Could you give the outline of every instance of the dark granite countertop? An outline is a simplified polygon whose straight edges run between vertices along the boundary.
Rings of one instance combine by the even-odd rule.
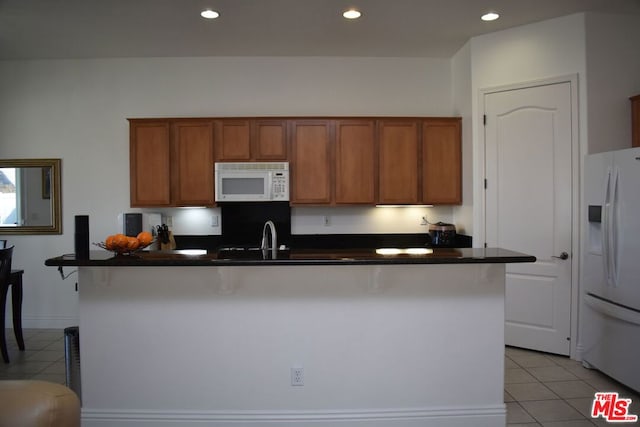
[[[88,259],[77,259],[74,254],[63,255],[45,260],[47,266],[124,266],[128,267],[135,266],[261,266],[272,265],[276,266],[315,265],[353,265],[452,264],[493,263],[512,263],[535,262],[536,257],[500,248],[441,248],[427,249],[421,248],[423,253],[415,254],[406,250],[404,252],[388,254],[380,253],[375,249],[302,249],[279,251],[276,259],[271,259],[271,252],[264,255],[262,251],[204,251],[197,253],[187,250],[165,251],[143,251],[127,256],[122,255],[116,256],[108,251],[91,251]]]

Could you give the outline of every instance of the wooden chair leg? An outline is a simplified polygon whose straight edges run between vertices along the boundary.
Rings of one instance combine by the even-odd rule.
[[[16,279],[14,283],[12,283],[12,303],[13,325],[14,333],[20,350],[23,351],[25,350],[24,339],[23,339],[21,315],[22,301],[23,296],[22,279],[22,274],[18,274]]]
[[[4,362],[9,364],[9,358],[5,334],[5,326],[6,304],[6,299],[8,291],[8,285],[6,286],[1,286],[0,293],[0,342],[0,348]]]

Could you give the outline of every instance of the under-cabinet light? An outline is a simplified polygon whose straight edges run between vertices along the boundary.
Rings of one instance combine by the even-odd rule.
[[[375,207],[380,208],[385,208],[389,207],[396,208],[400,207],[401,208],[431,208],[435,206],[433,205],[417,205],[413,204],[407,205],[403,205],[383,204],[376,204]]]

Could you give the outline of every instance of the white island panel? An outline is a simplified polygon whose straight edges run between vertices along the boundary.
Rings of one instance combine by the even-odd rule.
[[[504,264],[441,264],[433,265],[256,266],[226,267],[80,267],[80,327],[83,417],[83,426],[281,426],[505,426],[506,418],[503,397],[504,361]],[[304,368],[304,386],[291,386],[291,367]]]

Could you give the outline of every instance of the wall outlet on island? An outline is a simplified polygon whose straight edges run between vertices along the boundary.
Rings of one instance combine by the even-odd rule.
[[[291,370],[291,386],[303,386],[304,384],[304,369],[301,367],[292,367]]]

